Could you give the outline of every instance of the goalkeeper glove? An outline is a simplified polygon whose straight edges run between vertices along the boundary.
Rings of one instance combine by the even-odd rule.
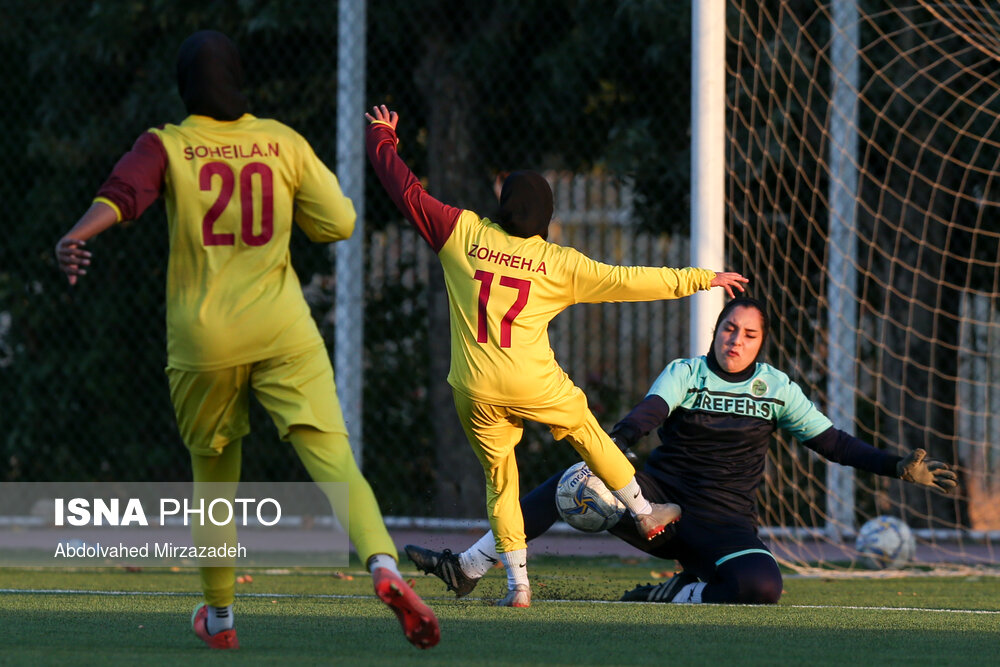
[[[916,484],[929,487],[933,490],[946,494],[957,487],[957,476],[944,462],[926,457],[926,451],[919,447],[902,459],[897,465],[897,474],[902,480]]]
[[[624,441],[613,435],[610,436],[612,441],[625,455],[629,462],[633,464],[634,467],[638,465],[638,456]]]

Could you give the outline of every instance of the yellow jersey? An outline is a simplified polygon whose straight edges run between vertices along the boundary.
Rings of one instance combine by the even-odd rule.
[[[443,269],[449,299],[451,348],[449,383],[457,390],[481,402],[506,406],[549,405],[571,392],[574,385],[556,361],[548,339],[548,323],[565,308],[576,303],[643,301],[685,297],[710,286],[716,272],[700,268],[638,267],[613,266],[594,261],[577,250],[551,243],[538,236],[523,238],[509,234],[497,224],[472,212],[446,205],[429,196],[396,152],[395,131],[388,125],[373,122],[368,129],[367,150],[374,169],[393,201],[437,253]]]
[[[293,221],[315,242],[332,242],[350,237],[356,218],[352,202],[342,193],[335,175],[319,160],[306,140],[281,122],[245,114],[235,121],[219,121],[205,116],[191,115],[182,122],[148,130],[119,162],[97,197],[116,208],[120,220],[137,218],[162,191],[166,204],[170,244],[166,288],[168,366],[182,370],[215,370],[305,350],[322,342],[290,260],[289,244]]]

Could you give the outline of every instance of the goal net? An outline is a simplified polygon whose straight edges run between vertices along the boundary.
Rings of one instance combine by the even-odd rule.
[[[798,444],[776,441],[761,492],[762,521],[781,560],[794,568],[852,569],[859,563],[852,536],[865,521],[881,514],[902,517],[917,535],[917,562],[947,569],[995,566],[1000,528],[1000,185],[1000,5],[983,0],[949,4],[917,0],[907,3],[730,0],[727,10],[727,265],[753,278],[755,295],[766,300],[773,320],[770,360],[791,375],[839,427],[876,446],[901,455],[919,447],[958,468],[960,493],[946,498],[901,482],[831,465]]]

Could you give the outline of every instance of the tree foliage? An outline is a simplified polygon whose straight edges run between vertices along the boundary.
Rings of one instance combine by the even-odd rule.
[[[70,289],[56,269],[52,247],[83,211],[117,159],[147,127],[183,119],[184,111],[175,89],[174,59],[181,40],[196,29],[213,28],[228,33],[241,48],[253,113],[279,118],[301,132],[329,165],[335,161],[337,3],[302,3],[285,0],[98,2],[55,1],[40,4],[8,3],[0,10],[0,53],[10,96],[3,112],[8,159],[0,163],[0,188],[13,211],[0,253],[0,414],[4,479],[184,479],[188,474],[187,456],[179,441],[165,381],[164,296],[167,238],[162,204],[91,242],[95,262],[86,278]],[[601,2],[597,0],[499,3],[430,0],[413,3],[368,3],[368,100],[392,104],[406,119],[400,130],[407,158],[421,175],[442,155],[428,140],[428,121],[439,101],[425,96],[435,63],[447,63],[456,81],[467,87],[469,108],[451,110],[466,120],[472,142],[456,183],[475,181],[479,205],[486,205],[494,173],[519,168],[607,169],[635,180],[650,226],[676,220],[686,192],[687,11],[651,1]],[[379,331],[377,322],[399,321],[398,303],[420,303],[413,294],[390,293],[369,299],[367,352],[386,362],[367,365],[366,396],[366,423],[382,424],[366,465],[377,486],[390,487],[397,473],[427,477],[434,466],[426,395],[427,374],[412,372],[412,364],[429,364],[426,354]],[[245,478],[304,478],[302,470],[277,439],[264,412],[255,405],[244,470]],[[295,236],[291,255],[305,284],[314,273],[330,273],[327,251]],[[400,222],[381,189],[368,178],[368,227],[376,229]],[[388,465],[378,447],[394,461],[415,457],[410,470]],[[412,359],[386,359],[387,350],[405,349]],[[419,324],[407,320],[402,329],[412,332]],[[393,395],[393,386],[418,385]]]

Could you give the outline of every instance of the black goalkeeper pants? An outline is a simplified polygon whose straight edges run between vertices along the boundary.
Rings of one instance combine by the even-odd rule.
[[[702,593],[702,601],[708,603],[770,604],[777,602],[782,592],[783,582],[779,567],[767,546],[761,541],[754,526],[748,521],[738,520],[728,523],[717,523],[694,518],[685,512],[680,520],[651,542],[638,534],[633,521],[624,518],[608,532],[654,557],[678,561],[684,569],[707,584]],[[544,533],[560,518],[555,502],[555,492],[563,471],[559,471],[520,500],[528,542]],[[652,503],[676,502],[684,509],[684,503],[670,496],[657,480],[640,470],[635,475],[645,497]]]

